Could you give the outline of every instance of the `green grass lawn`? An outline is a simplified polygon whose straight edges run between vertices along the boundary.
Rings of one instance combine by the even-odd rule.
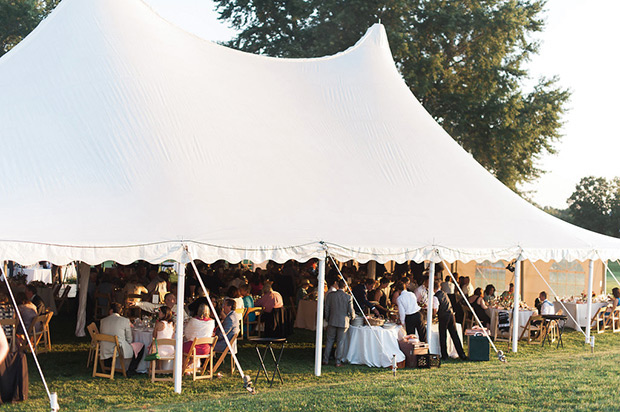
[[[606,272],[607,279],[606,280],[606,285],[607,293],[611,295],[611,290],[615,287],[620,287],[617,282],[609,272]],[[608,265],[609,268],[613,273],[618,281],[620,281],[620,266],[618,262],[614,262],[610,261]]]
[[[52,322],[53,352],[39,356],[50,390],[58,393],[61,411],[123,410],[186,411],[296,411],[312,410],[399,411],[423,410],[452,411],[530,411],[559,410],[592,411],[618,411],[620,407],[618,399],[620,388],[620,334],[605,333],[596,336],[596,347],[593,354],[583,343],[583,335],[575,331],[566,331],[564,350],[521,343],[519,354],[509,353],[508,343],[499,343],[499,348],[508,353],[508,364],[502,364],[495,358],[488,362],[471,362],[451,361],[434,370],[413,369],[399,370],[395,379],[389,370],[362,366],[324,367],[322,378],[313,376],[313,332],[296,330],[284,352],[281,368],[285,382],[269,388],[262,377],[255,385],[258,393],[252,396],[244,390],[239,376],[194,382],[184,379],[182,395],[174,394],[172,382],[152,384],[146,376],[138,376],[128,379],[120,376],[112,380],[91,377],[92,370],[85,367],[89,341],[72,337],[73,321],[56,317]],[[33,361],[29,356],[30,376],[30,399],[25,403],[0,406],[0,411],[49,411],[49,404]],[[239,357],[242,364],[254,378],[259,364],[253,347],[246,342],[241,344]]]

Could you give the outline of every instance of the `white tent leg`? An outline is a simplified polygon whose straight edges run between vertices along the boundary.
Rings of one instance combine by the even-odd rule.
[[[185,276],[185,264],[179,265],[177,289],[177,304],[176,325],[174,371],[174,388],[175,392],[180,394],[182,390],[182,380],[183,374],[182,370],[183,352],[183,331],[184,309]],[[217,316],[217,313],[212,315]]]
[[[79,296],[79,300],[78,313],[75,334],[78,337],[84,337],[85,335],[87,298],[90,273],[90,265],[83,262],[79,262],[77,270],[78,270]]]
[[[428,347],[432,348],[431,340],[432,338],[432,330],[433,308],[434,285],[435,271],[435,261],[431,260],[429,268],[428,292],[427,301],[427,320],[426,324],[427,328],[427,339]],[[441,356],[441,352],[437,355]]]
[[[585,344],[590,343],[591,330],[592,308],[592,295],[593,283],[594,265],[594,261],[590,258],[589,265],[588,287],[587,304],[587,319]]]
[[[317,312],[316,331],[315,354],[315,376],[321,376],[322,354],[323,319],[324,313],[324,303],[325,263],[325,258],[319,259],[318,272],[317,297]],[[327,347],[326,350],[330,350]]]
[[[519,306],[520,300],[521,268],[521,257],[519,256],[515,263],[515,270],[513,304],[513,316],[512,321],[513,325],[512,332],[512,352],[516,353],[518,350],[519,326]]]

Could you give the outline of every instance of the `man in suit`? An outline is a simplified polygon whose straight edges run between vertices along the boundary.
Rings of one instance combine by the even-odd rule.
[[[144,353],[144,345],[139,342],[132,343],[133,339],[130,322],[128,318],[121,316],[122,306],[118,303],[112,303],[110,311],[110,315],[105,318],[101,319],[100,330],[101,334],[113,335],[117,337],[121,352],[118,356],[122,356],[126,360],[130,360],[127,370],[127,376],[129,377],[135,374],[138,365]],[[101,342],[101,358],[107,366],[111,365],[115,345],[111,342]]]
[[[356,317],[353,307],[352,297],[344,292],[345,283],[342,279],[337,282],[338,290],[334,292],[327,294],[325,301],[325,306],[324,313],[325,319],[328,323],[326,334],[326,347],[323,356],[323,364],[327,365],[334,341],[337,346],[335,357],[336,357],[336,366],[340,367],[344,356],[343,339],[349,327],[349,321]]]
[[[222,320],[222,324],[224,331],[230,342],[234,336],[240,332],[240,315],[236,311],[236,300],[228,298],[224,301],[222,310],[224,317]],[[216,334],[218,338],[214,350],[217,352],[223,352],[227,345],[222,332],[218,327]],[[237,354],[237,346],[236,341],[232,344],[233,353]]]
[[[464,352],[460,338],[455,325],[455,319],[450,300],[445,292],[441,288],[440,282],[434,282],[434,288],[435,292],[434,296],[436,300],[433,305],[433,310],[437,313],[439,328],[439,337],[442,359],[446,360],[448,359],[447,346],[447,332],[449,332],[460,359],[466,360],[466,356]]]
[[[30,284],[26,286],[25,294],[27,298],[36,306],[37,310],[37,314],[40,315],[47,311],[45,303],[41,297],[37,295],[37,288],[33,285]]]

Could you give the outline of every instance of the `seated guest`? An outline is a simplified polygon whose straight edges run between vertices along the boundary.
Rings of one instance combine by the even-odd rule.
[[[129,277],[128,281],[124,287],[123,292],[127,295],[133,294],[134,295],[147,295],[148,291],[145,286],[139,283],[136,275],[134,274]],[[135,301],[140,300],[132,298],[131,301]]]
[[[225,334],[229,341],[234,337],[234,335],[239,333],[240,329],[240,316],[235,312],[236,306],[236,301],[232,299],[226,299],[223,304],[222,313],[223,317],[222,322],[223,331],[218,328],[215,335],[218,337],[214,350],[217,352],[223,352],[227,346],[226,340],[225,340],[223,335]],[[236,341],[232,345],[232,353],[237,354],[237,346]]]
[[[620,290],[617,286],[612,289],[612,294],[611,305],[608,309],[609,313],[616,309],[616,307],[620,306]]]
[[[545,291],[541,291],[539,295],[539,299],[541,303],[540,306],[540,315],[551,315],[555,314],[555,309],[553,303],[551,302],[547,299],[547,295]]]
[[[117,303],[112,303],[109,316],[102,319],[100,325],[100,333],[109,335],[113,335],[117,337],[121,352],[118,356],[123,356],[123,358],[130,361],[127,370],[127,377],[134,375],[137,367],[144,354],[144,345],[139,342],[133,342],[130,320],[128,318],[121,316],[122,306]],[[100,349],[100,356],[106,366],[110,366],[111,364],[115,346],[113,342],[101,342]]]
[[[153,339],[174,339],[175,335],[174,321],[171,309],[165,306],[159,308],[158,319],[153,330]],[[174,346],[170,345],[158,345],[157,350],[162,357],[171,357],[174,353]],[[166,366],[164,369],[168,369]]]
[[[255,307],[254,306],[254,301],[251,295],[250,294],[250,286],[247,284],[243,284],[239,289],[239,291],[242,297],[243,303],[243,307],[247,309]],[[256,317],[255,313],[250,313],[252,314],[249,314],[248,318],[250,322],[255,321]]]
[[[265,324],[265,337],[273,337],[280,333],[276,330],[281,326],[279,320],[275,315],[279,314],[279,310],[283,307],[283,300],[281,295],[277,292],[272,290],[271,284],[267,282],[263,287],[263,296],[257,300],[256,299],[255,306],[263,308],[262,319]]]
[[[296,298],[296,305],[299,305],[299,301],[304,299],[308,294],[308,289],[309,289],[311,285],[308,279],[302,279],[299,288],[297,289]]]
[[[483,298],[485,303],[488,305],[495,299],[495,293],[496,289],[495,289],[494,285],[490,284],[485,287],[484,295]]]
[[[414,293],[406,290],[404,285],[401,281],[396,284],[396,290],[400,292],[398,297],[397,302],[401,323],[405,328],[408,335],[412,334],[417,331],[417,334],[420,341],[426,342],[426,328],[424,325],[417,299]]]
[[[46,306],[42,298],[37,294],[37,290],[35,286],[31,284],[26,286],[25,293],[27,298],[36,306],[37,310],[37,314],[40,315],[46,312],[47,310]]]
[[[482,288],[476,288],[473,293],[473,295],[468,298],[469,302],[473,308],[476,315],[480,321],[485,327],[489,327],[490,323],[490,316],[484,311],[489,308],[485,303],[482,297]]]
[[[205,294],[204,290],[200,287],[196,289],[196,293],[198,297],[191,303],[187,306],[188,311],[190,316],[195,316],[197,312],[200,305],[203,304],[208,306],[208,301]]]
[[[38,315],[37,311],[37,307],[29,300],[24,292],[20,292],[16,294],[16,302],[18,306],[18,310],[22,318],[26,331],[21,330],[21,324],[18,325],[19,333],[26,335],[29,329],[32,322]]]
[[[185,338],[184,339],[183,349],[184,353],[188,352],[195,338],[214,337],[215,324],[215,320],[210,317],[210,310],[206,304],[200,304],[197,310],[196,316],[190,319],[185,326],[184,331]],[[211,352],[211,346],[207,344],[203,344],[196,346],[196,353],[200,355],[205,355]]]
[[[500,298],[505,299],[509,299],[514,300],[514,284],[512,283],[509,284],[509,288],[508,290],[503,292],[500,296]]]
[[[176,296],[171,293],[167,293],[164,298],[164,304],[154,304],[150,302],[146,302],[142,301],[138,302],[129,302],[131,306],[135,306],[140,308],[145,311],[152,313],[155,313],[157,309],[163,306],[169,307],[172,311],[173,317],[176,317],[177,309]],[[190,319],[185,309],[183,309],[184,316],[184,320]]]
[[[235,300],[236,304],[236,308],[242,308],[244,307],[244,303],[240,293],[237,287],[231,285],[228,289],[226,299],[231,299]]]

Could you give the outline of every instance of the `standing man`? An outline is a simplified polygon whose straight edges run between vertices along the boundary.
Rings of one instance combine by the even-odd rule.
[[[334,292],[327,294],[325,301],[325,306],[324,313],[325,319],[328,323],[326,335],[326,347],[323,353],[323,364],[327,366],[330,353],[335,342],[337,347],[335,355],[336,359],[336,367],[340,367],[343,360],[344,354],[343,339],[349,327],[349,321],[355,318],[355,314],[351,297],[343,291],[346,283],[342,280],[338,280],[337,285],[338,289]]]
[[[455,319],[450,300],[446,294],[441,288],[439,282],[435,282],[434,286],[436,302],[436,307],[432,308],[436,311],[438,317],[439,331],[439,337],[442,360],[448,360],[447,345],[447,331],[449,332],[455,347],[459,356],[462,360],[466,359],[460,338],[455,326]]]
[[[367,308],[371,311],[376,315],[379,316],[379,313],[374,304],[369,301],[367,297],[368,287],[373,287],[375,282],[373,279],[365,279],[365,281],[359,284],[352,288],[352,292],[353,296],[356,300],[359,306],[355,306],[355,310],[358,315],[362,316],[362,312],[366,310]],[[360,312],[360,306],[362,311]]]
[[[413,292],[408,291],[403,283],[399,281],[396,285],[396,290],[400,292],[397,301],[401,325],[405,326],[406,332],[409,335],[417,331],[419,340],[423,342],[427,342],[426,331],[416,296]]]

